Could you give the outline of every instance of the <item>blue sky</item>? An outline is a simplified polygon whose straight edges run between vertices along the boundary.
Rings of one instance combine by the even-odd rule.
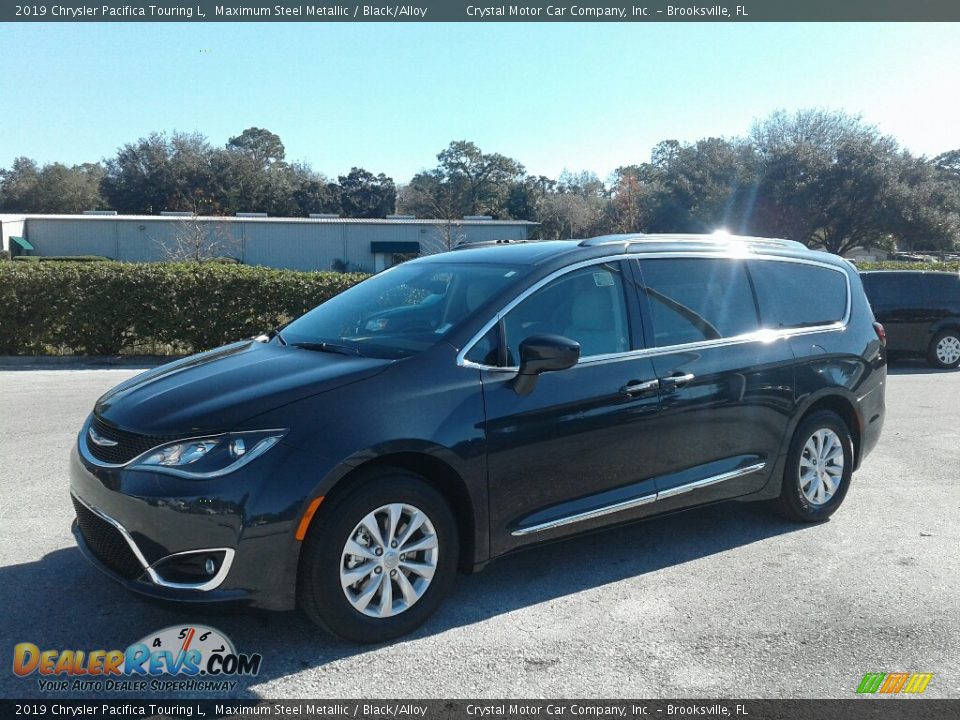
[[[956,80],[960,62],[960,24],[534,24],[173,24],[59,24],[0,25],[4,68],[0,75],[0,166],[8,167],[16,155],[70,163],[98,160],[151,131],[199,131],[218,145],[250,126],[265,127],[282,136],[289,159],[304,161],[331,177],[358,165],[405,182],[415,171],[436,165],[435,155],[454,139],[467,139],[522,161],[530,172],[556,177],[563,169],[589,169],[605,177],[618,165],[646,161],[655,142],[670,138],[689,141],[712,135],[731,136],[745,133],[753,121],[781,108],[825,107],[861,114],[917,154],[933,155],[960,147],[960,108]]]

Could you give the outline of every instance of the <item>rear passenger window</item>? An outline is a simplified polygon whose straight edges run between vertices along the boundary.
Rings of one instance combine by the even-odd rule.
[[[818,266],[785,261],[750,261],[750,270],[757,291],[765,326],[784,328],[800,328],[830,324],[843,320],[847,311],[847,279],[843,271]]]
[[[644,291],[649,301],[656,345],[666,346],[732,337],[755,331],[760,326],[758,313],[744,263],[740,261],[717,259],[682,258],[678,259],[653,259],[640,262],[644,285]]]
[[[943,308],[960,305],[960,279],[957,275],[938,274],[927,276],[927,305],[934,308]]]
[[[920,307],[924,296],[924,285],[922,277],[919,273],[880,272],[863,276],[868,299],[873,307],[884,308]]]

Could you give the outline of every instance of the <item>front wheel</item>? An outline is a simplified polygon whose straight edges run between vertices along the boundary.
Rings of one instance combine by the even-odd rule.
[[[455,519],[443,496],[421,477],[400,470],[380,471],[360,481],[343,496],[332,498],[331,504],[313,519],[301,557],[298,590],[299,605],[312,620],[337,636],[356,642],[365,643],[386,641],[408,633],[432,615],[452,585],[458,562],[458,537]]]
[[[849,428],[840,416],[830,411],[818,411],[803,420],[795,432],[787,458],[781,492],[777,505],[778,512],[788,519],[803,522],[818,522],[826,519],[835,512],[843,501],[849,487],[853,466],[853,443]]]
[[[928,355],[928,361],[931,366],[942,369],[950,369],[960,367],[960,331],[954,330],[945,330],[937,335],[931,343]]]

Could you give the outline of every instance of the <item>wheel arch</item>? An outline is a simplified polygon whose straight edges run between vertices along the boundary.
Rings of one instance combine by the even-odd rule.
[[[464,479],[451,464],[432,453],[409,449],[390,452],[366,458],[360,463],[348,466],[341,466],[331,481],[329,475],[323,491],[315,494],[324,496],[324,504],[346,492],[358,482],[362,482],[374,471],[396,469],[420,476],[442,495],[450,506],[460,532],[458,568],[461,572],[470,572],[479,564],[476,553],[480,542],[477,530],[482,518],[477,517],[477,509]]]
[[[793,436],[800,425],[806,418],[819,411],[823,410],[832,411],[842,419],[850,431],[853,443],[854,457],[854,469],[858,469],[862,456],[863,419],[857,411],[853,400],[843,395],[836,393],[831,393],[812,400],[798,416],[789,434],[788,443],[792,442]]]

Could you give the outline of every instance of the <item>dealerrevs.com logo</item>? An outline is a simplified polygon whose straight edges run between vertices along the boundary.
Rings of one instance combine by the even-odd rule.
[[[36,644],[25,642],[14,645],[13,672],[23,678],[36,675],[39,689],[43,691],[133,692],[142,691],[232,691],[239,682],[232,677],[258,675],[262,659],[262,655],[237,653],[233,644],[222,632],[209,627],[194,625],[190,626],[172,626],[147,636],[123,650],[40,649]]]

